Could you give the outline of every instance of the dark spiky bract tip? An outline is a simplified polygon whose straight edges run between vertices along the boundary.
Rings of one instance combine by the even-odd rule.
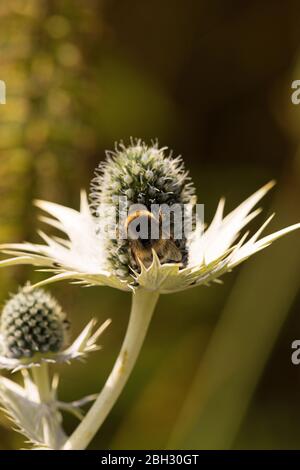
[[[41,289],[33,289],[27,286],[20,288],[18,293],[12,296],[6,303],[2,311],[0,322],[1,346],[1,354],[9,358],[22,359],[32,358],[35,354],[44,355],[48,353],[56,353],[62,350],[66,343],[68,334],[69,323],[64,312],[56,300],[48,293]]]
[[[117,197],[127,197],[127,208],[134,204],[141,204],[150,210],[152,204],[159,205],[164,204],[170,206],[177,204],[183,205],[190,203],[195,193],[195,188],[185,168],[181,157],[173,158],[172,153],[165,147],[159,148],[157,141],[149,146],[140,139],[132,139],[129,146],[125,146],[122,142],[115,145],[115,151],[106,152],[106,161],[101,163],[96,171],[96,175],[91,184],[91,207],[96,218],[99,217],[99,207],[106,204],[115,205],[118,213]],[[107,248],[109,255],[109,266],[120,278],[127,278],[131,272],[131,268],[135,270],[138,268],[131,254],[129,240],[109,240]],[[176,242],[183,255],[186,260],[185,239]]]

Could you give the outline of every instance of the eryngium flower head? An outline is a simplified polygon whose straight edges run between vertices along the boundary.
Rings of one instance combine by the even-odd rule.
[[[122,197],[126,198],[127,208],[139,204],[150,211],[153,205],[161,206],[165,205],[169,207],[176,205],[182,209],[182,214],[187,217],[184,211],[184,205],[192,203],[195,190],[194,186],[184,167],[181,157],[172,158],[172,153],[168,152],[166,148],[159,148],[157,144],[150,146],[139,140],[132,140],[131,145],[127,147],[122,143],[115,148],[115,152],[107,152],[107,158],[105,162],[101,163],[96,171],[96,176],[92,182],[91,198],[92,202],[91,206],[97,221],[101,224],[101,209],[104,205],[115,206],[118,221],[120,216],[120,209],[119,202]],[[106,239],[106,248],[109,266],[118,277],[126,279],[132,274],[132,269],[140,270],[139,264],[132,255],[129,239],[115,238]],[[181,261],[182,266],[186,265],[188,256],[186,246],[187,241],[185,235],[178,238],[174,237],[174,227],[171,220],[170,234],[177,250],[178,248],[179,257],[169,261]],[[160,257],[161,263],[165,261]]]
[[[221,198],[212,222],[206,226],[198,216],[196,222],[196,229],[189,232],[185,240],[174,240],[176,251],[172,244],[172,251],[177,255],[162,257],[155,243],[141,253],[132,253],[133,244],[125,240],[120,241],[99,236],[101,221],[99,205],[114,203],[113,196],[126,196],[130,203],[145,203],[147,209],[152,201],[156,204],[176,202],[180,204],[195,203],[193,186],[183,167],[181,160],[167,155],[165,149],[159,149],[156,144],[149,147],[139,141],[135,141],[127,148],[121,144],[114,153],[108,155],[107,162],[101,166],[93,183],[92,197],[93,201],[90,206],[85,192],[81,192],[81,202],[79,211],[46,201],[37,201],[36,205],[51,216],[43,217],[43,221],[61,231],[67,238],[49,236],[42,232],[40,234],[45,243],[41,244],[23,243],[1,245],[0,250],[12,257],[0,262],[0,267],[27,264],[48,269],[53,275],[36,286],[67,279],[87,285],[105,285],[128,291],[139,288],[167,293],[177,292],[200,285],[208,285],[212,282],[219,282],[222,276],[257,252],[269,246],[272,242],[293,231],[300,228],[300,224],[295,224],[265,236],[260,236],[271,220],[271,215],[251,237],[244,229],[262,210],[254,208],[273,186],[274,182],[268,183],[249,197],[231,212],[224,216],[225,199]]]
[[[43,290],[34,288],[27,284],[5,304],[0,320],[0,368],[8,369],[14,371],[39,366],[42,362],[57,363],[69,362],[74,359],[84,359],[88,353],[101,349],[97,344],[98,337],[105,331],[111,320],[107,320],[95,330],[96,320],[90,320],[71,345],[67,346],[69,335],[69,322],[59,303],[49,294]]]
[[[55,299],[48,293],[40,289],[30,290],[29,286],[25,286],[5,304],[0,320],[0,327],[2,354],[9,358],[21,359],[22,358],[31,358],[37,354],[57,353],[62,350],[66,343],[69,323],[61,307]]]

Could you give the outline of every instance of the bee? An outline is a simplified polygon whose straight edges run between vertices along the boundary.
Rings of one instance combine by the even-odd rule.
[[[152,262],[152,251],[154,249],[161,263],[172,262],[180,263],[182,260],[182,255],[173,238],[163,238],[162,219],[161,212],[157,218],[150,212],[146,210],[140,210],[128,215],[125,224],[126,231],[129,241],[132,257],[138,267],[142,263],[146,268],[150,266]],[[151,229],[156,228],[157,234],[159,234],[159,238],[153,240],[151,237],[143,238],[138,235],[135,230],[138,225],[148,227],[148,234],[151,234]]]

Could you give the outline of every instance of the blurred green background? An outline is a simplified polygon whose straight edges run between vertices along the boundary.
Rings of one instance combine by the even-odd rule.
[[[129,1],[105,0],[12,0],[0,3],[0,78],[7,84],[7,104],[0,107],[0,242],[37,241],[36,229],[42,225],[32,204],[32,198],[42,198],[78,208],[80,188],[88,188],[95,167],[115,141],[139,136],[149,142],[153,137],[183,156],[197,186],[199,202],[204,203],[206,221],[210,221],[220,197],[225,194],[229,211],[261,185],[274,177],[279,184],[264,201],[265,217],[274,209],[278,213],[271,230],[300,221],[300,108],[291,103],[291,82],[300,78],[300,3],[296,0],[227,0]],[[299,234],[295,233],[278,242],[224,278],[224,284],[161,297],[143,351],[126,389],[90,447],[95,449],[178,448],[214,449],[241,448],[300,448],[300,368],[291,364],[291,342],[300,338],[300,300],[299,293],[300,251]],[[99,390],[112,367],[126,329],[131,295],[106,288],[83,289],[64,283],[50,287],[71,317],[75,335],[93,314],[101,321],[111,316],[113,323],[101,340],[104,348],[91,356],[87,363],[61,367],[60,399],[71,400]],[[2,301],[28,279],[33,281],[43,278],[30,267],[18,267],[0,271],[0,296]],[[22,439],[1,416],[0,448],[8,449],[22,447]],[[65,425],[69,433],[74,428],[75,420],[66,415]],[[250,227],[254,229],[265,219],[260,216]]]

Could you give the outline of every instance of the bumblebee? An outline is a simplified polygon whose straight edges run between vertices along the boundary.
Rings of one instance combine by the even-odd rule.
[[[157,218],[150,211],[144,210],[140,210],[128,215],[125,225],[126,231],[128,238],[132,257],[136,265],[138,266],[142,263],[146,268],[150,266],[152,262],[152,251],[154,249],[161,263],[173,262],[180,263],[182,260],[182,255],[173,238],[163,238],[162,219],[161,212]],[[136,228],[138,225],[148,227],[148,231],[149,237],[145,238],[140,237],[136,232]],[[155,228],[160,237],[156,239],[151,238],[151,230]]]

